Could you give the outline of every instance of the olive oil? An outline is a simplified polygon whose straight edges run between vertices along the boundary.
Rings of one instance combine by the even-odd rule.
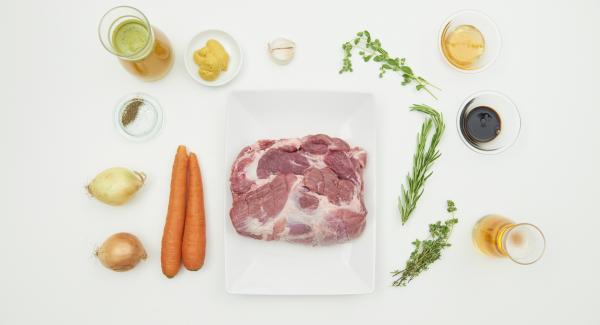
[[[446,26],[442,34],[441,41],[442,52],[450,64],[460,69],[467,70],[477,69],[477,62],[484,52],[485,48],[485,40],[483,34],[475,27],[471,25],[461,25],[449,31],[449,26]]]
[[[99,34],[101,42],[107,50],[118,58],[121,64],[127,71],[145,81],[152,81],[160,79],[166,75],[173,66],[174,56],[169,39],[157,28],[151,25],[143,13],[132,7],[121,6],[110,9],[102,18],[99,25]]]
[[[121,56],[129,57],[140,54],[140,52],[147,46],[150,39],[150,32],[144,22],[137,19],[129,19],[119,24],[115,29],[113,33],[112,40],[114,48]]]

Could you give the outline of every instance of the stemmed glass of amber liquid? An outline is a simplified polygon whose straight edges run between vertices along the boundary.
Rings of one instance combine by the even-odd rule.
[[[472,235],[474,244],[479,251],[485,255],[495,257],[505,258],[506,257],[519,264],[526,265],[534,263],[541,258],[545,250],[545,238],[541,230],[534,225],[527,223],[515,223],[511,220],[505,217],[498,215],[487,215],[482,218],[475,224]]]
[[[169,39],[157,28],[152,26],[144,14],[136,8],[125,6],[119,6],[109,10],[102,18],[99,25],[98,31],[101,42],[108,51],[117,57],[125,69],[132,74],[145,81],[154,81],[162,78],[172,69],[174,57]]]

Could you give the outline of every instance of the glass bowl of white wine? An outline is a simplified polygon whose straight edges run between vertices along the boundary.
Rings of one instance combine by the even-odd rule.
[[[501,37],[498,29],[495,23],[486,15],[480,12],[473,10],[463,10],[449,17],[443,24],[439,34],[439,48],[443,58],[451,67],[459,71],[469,73],[481,72],[494,63],[500,53],[501,45]]]

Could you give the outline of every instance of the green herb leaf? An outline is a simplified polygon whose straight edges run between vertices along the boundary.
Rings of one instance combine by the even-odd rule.
[[[417,145],[415,153],[413,157],[413,165],[412,170],[406,177],[407,188],[403,185],[401,188],[401,195],[398,200],[398,205],[403,225],[407,222],[413,211],[415,210],[417,203],[424,191],[424,187],[426,182],[432,174],[431,169],[434,163],[441,155],[437,148],[445,129],[445,126],[442,114],[438,112],[432,107],[425,105],[411,105],[411,111],[419,111],[429,116],[422,125],[421,130],[417,135]],[[434,127],[435,131],[430,138],[430,133]]]
[[[451,200],[448,200],[447,203],[447,211],[450,213],[452,213],[456,211],[458,209],[455,207],[455,203]]]
[[[439,221],[429,225],[429,238],[425,240],[421,240],[417,239],[412,242],[414,249],[411,254],[403,269],[391,272],[393,277],[398,278],[393,282],[393,286],[405,286],[421,273],[429,269],[432,264],[441,258],[442,250],[451,246],[449,239],[453,228],[459,221],[453,216],[456,209],[453,201],[447,200],[447,210],[452,214],[451,218],[443,222]]]
[[[405,64],[406,62],[405,58],[395,58],[390,56],[386,50],[382,48],[380,39],[372,39],[371,34],[366,30],[356,33],[356,37],[348,42],[344,43],[342,47],[344,51],[343,65],[339,72],[341,73],[348,72],[352,72],[352,64],[350,59],[354,48],[359,49],[359,54],[363,59],[364,62],[369,62],[371,59],[375,62],[385,65],[385,70],[392,70],[402,74],[403,80],[401,84],[405,86],[415,82],[417,91],[424,90],[434,98],[437,99],[430,88],[440,89],[419,76],[416,76],[411,68]],[[380,71],[380,77],[384,76]]]
[[[410,67],[406,66],[399,66],[400,70],[404,72],[405,74],[409,76],[413,74],[412,69]]]

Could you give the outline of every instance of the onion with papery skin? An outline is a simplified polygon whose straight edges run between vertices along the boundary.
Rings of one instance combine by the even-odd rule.
[[[142,172],[132,171],[128,169],[120,167],[114,167],[103,171],[94,178],[86,188],[91,195],[100,201],[110,205],[121,205],[129,201],[134,195],[143,185],[146,179],[146,175]]]
[[[118,272],[127,271],[135,267],[141,260],[145,260],[147,256],[146,252],[142,244],[137,237],[129,233],[122,232],[113,235],[108,238],[96,252],[95,254],[104,266],[110,269]]]

